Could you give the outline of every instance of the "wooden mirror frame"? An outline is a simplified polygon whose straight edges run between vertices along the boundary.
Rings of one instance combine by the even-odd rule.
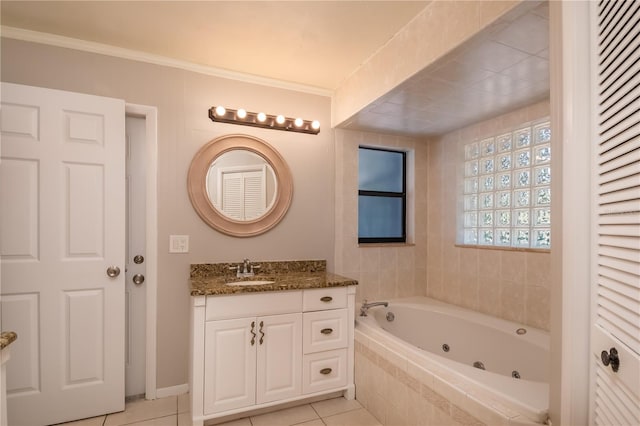
[[[266,142],[253,136],[237,134],[232,134],[219,137],[210,141],[199,150],[194,156],[188,172],[187,185],[190,200],[195,210],[202,220],[213,228],[227,235],[238,237],[249,237],[259,235],[266,232],[278,224],[284,217],[291,203],[293,192],[293,181],[290,169],[280,154]],[[273,169],[277,183],[277,191],[270,209],[257,219],[242,221],[235,220],[224,215],[215,208],[209,198],[206,188],[206,181],[209,168],[216,158],[225,153],[237,150],[244,150],[252,152],[263,158]]]

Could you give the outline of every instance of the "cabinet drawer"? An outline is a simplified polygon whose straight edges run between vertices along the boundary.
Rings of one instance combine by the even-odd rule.
[[[347,347],[348,336],[347,317],[347,308],[324,311],[307,312],[303,314],[303,350],[305,354],[343,348]]]
[[[303,309],[305,312],[310,311],[314,311],[330,309],[347,308],[347,287],[336,287],[334,288],[325,288],[321,289],[305,290],[303,296]]]
[[[262,292],[246,294],[241,294],[217,296],[208,296],[206,302],[205,321],[213,320],[252,317],[264,315],[273,315],[289,313],[300,312],[302,305],[302,291],[284,291],[282,292]]]
[[[305,355],[303,356],[303,394],[313,393],[333,389],[344,388],[347,384],[347,349],[336,350]]]

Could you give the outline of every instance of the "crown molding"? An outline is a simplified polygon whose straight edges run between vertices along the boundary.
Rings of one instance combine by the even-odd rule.
[[[157,65],[180,69],[207,75],[255,84],[328,97],[334,96],[332,90],[275,79],[213,67],[200,65],[163,56],[125,48],[63,36],[7,26],[0,26],[0,36],[2,37],[71,49]]]

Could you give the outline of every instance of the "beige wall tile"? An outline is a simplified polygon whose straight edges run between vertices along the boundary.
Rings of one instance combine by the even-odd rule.
[[[514,251],[501,251],[501,271],[500,278],[503,280],[508,280],[523,285],[525,284],[526,270],[526,263],[527,253]]]
[[[368,411],[382,424],[386,424],[386,399],[381,395],[376,392],[371,392],[371,401],[367,408]]]
[[[548,287],[532,286],[525,286],[525,322],[530,325],[543,329],[548,330],[550,323],[550,291]]]
[[[456,175],[460,143],[496,134],[522,123],[542,118],[549,114],[549,101],[543,101],[489,120],[456,130],[428,142],[428,189],[427,284],[426,292],[428,296],[503,318],[523,321],[528,325],[549,329],[549,300],[545,298],[542,291],[532,289],[532,300],[526,303],[525,286],[549,287],[550,253],[545,253],[456,247],[457,196]],[[510,9],[514,4],[506,3],[500,5],[494,4],[490,7]],[[530,305],[529,311],[525,311],[525,307]],[[481,10],[479,20],[483,19]]]
[[[526,279],[526,285],[535,286],[549,287],[550,283],[550,253],[529,253],[527,256]]]
[[[471,415],[469,413],[455,405],[452,405],[451,410],[451,416],[453,420],[462,425],[467,426],[484,426],[485,424]]]
[[[525,319],[525,286],[523,285],[503,280],[501,283],[501,317],[513,321],[523,323]]]
[[[500,280],[496,278],[486,278],[481,276],[479,279],[479,292],[478,296],[479,302],[478,309],[480,312],[499,317],[501,316],[501,291]]]
[[[478,273],[481,279],[484,278],[489,278],[496,281],[500,279],[501,273],[501,264],[502,262],[501,251],[497,250],[486,250],[478,249],[479,254],[478,267]]]

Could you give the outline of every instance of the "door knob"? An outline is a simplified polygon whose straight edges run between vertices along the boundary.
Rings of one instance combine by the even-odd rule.
[[[116,266],[111,266],[107,268],[106,272],[109,277],[114,278],[120,275],[120,268]]]
[[[620,366],[620,362],[617,351],[615,348],[611,348],[609,352],[605,351],[601,351],[601,358],[603,365],[607,366],[611,365],[612,371],[617,372]]]
[[[140,274],[135,274],[132,278],[133,282],[137,285],[141,285],[145,280],[145,279],[144,275]]]

